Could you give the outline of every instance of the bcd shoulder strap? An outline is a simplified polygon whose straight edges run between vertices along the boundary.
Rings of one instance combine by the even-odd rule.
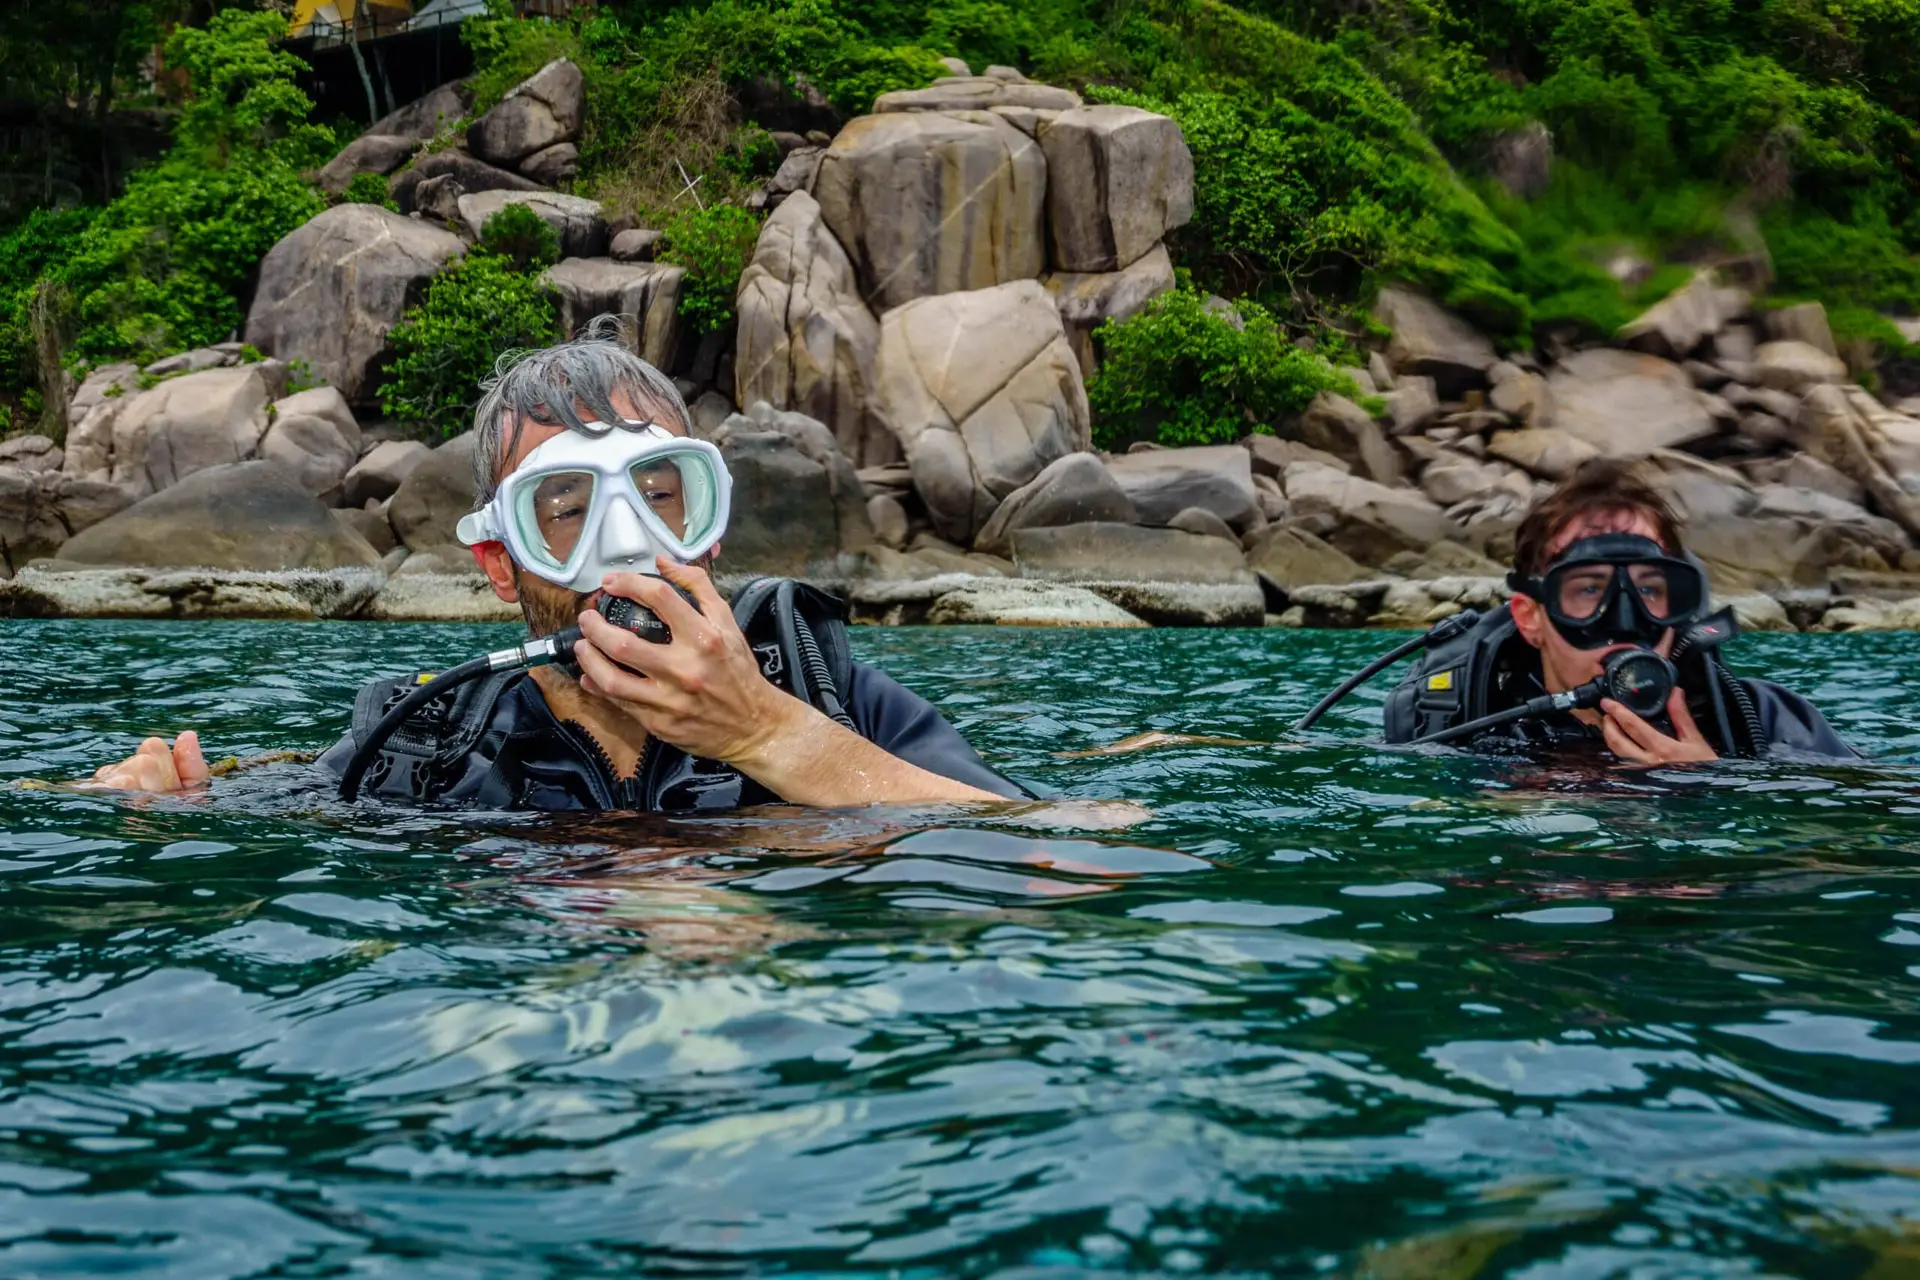
[[[736,590],[733,602],[734,615],[760,662],[762,672],[768,679],[842,723],[852,726],[847,701],[852,675],[852,663],[847,631],[847,607],[841,599],[807,584],[784,578],[759,578]]]
[[[1499,650],[1517,633],[1509,610],[1504,606],[1485,615],[1479,623],[1459,635],[1433,646],[1420,656],[1403,680],[1388,693],[1383,710],[1383,737],[1389,743],[1406,743],[1486,714]]]

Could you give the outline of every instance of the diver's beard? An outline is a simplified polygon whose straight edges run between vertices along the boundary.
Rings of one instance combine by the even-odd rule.
[[[580,593],[523,570],[516,564],[513,570],[516,589],[531,639],[540,639],[577,624],[579,614],[590,609],[599,592]],[[693,562],[691,566],[710,570],[717,555],[717,547]]]
[[[578,593],[516,568],[514,576],[520,604],[531,639],[544,638],[576,624],[578,615],[589,608],[596,593]]]

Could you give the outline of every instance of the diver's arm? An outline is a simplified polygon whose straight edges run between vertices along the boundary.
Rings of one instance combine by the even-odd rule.
[[[670,644],[653,644],[611,624],[593,610],[579,615],[584,639],[575,649],[584,691],[619,702],[650,734],[695,756],[724,762],[791,803],[831,807],[887,803],[999,801],[999,795],[941,776],[900,759],[766,681],[743,634],[704,571],[680,566],[663,557],[657,562],[665,578],[688,589],[700,603],[699,614],[658,577],[634,574],[609,574],[604,588],[652,608],[673,632]]]
[[[189,730],[181,733],[171,745],[158,736],[144,740],[134,754],[121,761],[101,767],[82,785],[136,792],[167,793],[202,789],[208,785],[211,776],[195,731]]]

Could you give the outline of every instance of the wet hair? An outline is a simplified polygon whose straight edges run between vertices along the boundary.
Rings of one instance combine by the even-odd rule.
[[[1548,551],[1557,536],[1575,522],[1591,517],[1625,514],[1644,514],[1655,527],[1661,544],[1670,554],[1681,552],[1681,521],[1669,502],[1629,461],[1598,457],[1581,464],[1566,480],[1530,508],[1515,533],[1514,568],[1525,577],[1542,573],[1552,561]]]
[[[638,408],[660,424],[686,433],[690,428],[690,413],[671,379],[622,344],[622,318],[605,314],[591,320],[574,339],[548,348],[505,352],[497,361],[494,375],[482,384],[483,395],[475,412],[474,465],[476,510],[488,505],[496,488],[500,462],[517,448],[526,422],[562,426],[588,434],[605,434],[588,426],[589,421],[618,424],[622,416],[612,403],[613,392],[623,390]],[[582,418],[576,406],[584,406],[590,417]]]

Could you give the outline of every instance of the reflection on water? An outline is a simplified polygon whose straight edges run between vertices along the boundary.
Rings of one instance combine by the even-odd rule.
[[[224,781],[211,799],[132,802],[68,791],[0,791],[0,1274],[539,1276],[588,1273],[1225,1271],[1388,1276],[1904,1275],[1920,1258],[1920,881],[1915,874],[1920,698],[1906,681],[1920,637],[1756,637],[1740,657],[1811,695],[1878,763],[1634,773],[1548,769],[1367,746],[1377,688],[1299,740],[1285,726],[1383,639],[1355,633],[858,632],[861,653],[927,693],[1008,773],[1073,794],[1142,800],[1155,816],[1126,831],[1075,831],[1039,816],[773,811],[700,819],[443,814],[339,805],[298,765],[276,765]],[[331,742],[360,680],[499,646],[491,628],[5,623],[0,778],[76,776],[153,732],[193,723],[222,755]],[[1141,731],[1209,738],[1117,754],[1094,750]]]

